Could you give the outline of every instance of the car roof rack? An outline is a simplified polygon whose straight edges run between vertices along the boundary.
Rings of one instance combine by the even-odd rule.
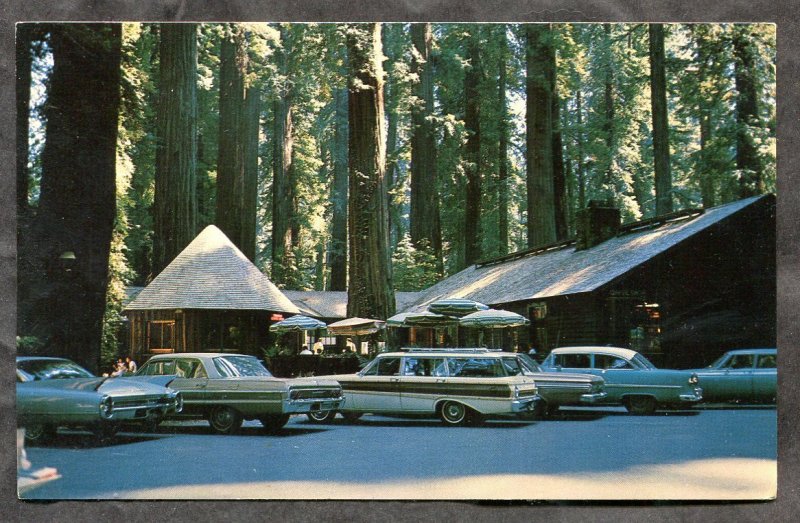
[[[452,353],[478,353],[501,352],[503,351],[500,349],[476,348],[403,348],[402,351],[411,353],[426,352],[443,353],[441,352]]]

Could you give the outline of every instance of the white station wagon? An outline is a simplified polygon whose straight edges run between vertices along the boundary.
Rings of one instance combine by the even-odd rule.
[[[478,422],[488,416],[516,415],[529,414],[535,410],[540,397],[533,377],[507,368],[501,353],[480,349],[412,349],[407,351],[381,354],[359,373],[321,377],[337,380],[341,385],[346,399],[339,410],[347,420],[354,420],[366,413],[383,414],[437,414],[446,425],[459,425],[469,422]],[[335,412],[325,413],[308,413],[311,421],[324,422],[334,418]]]

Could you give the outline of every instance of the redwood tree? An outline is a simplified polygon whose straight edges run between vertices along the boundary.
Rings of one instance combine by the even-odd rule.
[[[50,40],[53,62],[46,113],[47,125],[42,161],[41,191],[37,216],[19,262],[19,273],[33,278],[30,295],[19,303],[19,332],[23,335],[34,335],[44,341],[48,355],[68,357],[92,370],[98,370],[103,316],[108,279],[109,255],[116,210],[115,179],[117,129],[120,93],[121,26],[117,24],[66,24],[52,27]]]
[[[651,99],[652,112],[656,207],[656,216],[671,213],[673,209],[672,200],[672,180],[670,167],[669,132],[665,70],[664,31],[663,24],[649,24],[649,39]]]
[[[154,225],[153,248],[153,270],[155,276],[172,261],[194,237],[196,233],[197,210],[196,187],[197,129],[197,30],[196,24],[163,24],[161,28],[159,52],[160,60],[159,76],[160,80],[157,118],[157,138],[155,188],[153,214]]]
[[[431,57],[432,35],[430,23],[411,24],[411,35],[413,44],[412,73],[416,74],[418,79],[414,89],[415,101],[412,107],[411,163],[410,182],[410,238],[416,249],[431,249],[438,265],[438,271],[442,273],[442,243],[437,186],[436,153],[435,131],[432,120],[434,100],[433,89],[433,70]]]
[[[349,65],[349,201],[348,219],[349,229],[349,278],[347,315],[384,319],[394,314],[395,306],[388,249],[388,203],[385,188],[385,144],[383,138],[384,119],[383,108],[383,72],[381,64],[381,24],[351,24],[346,28]]]
[[[550,24],[526,24],[526,65],[527,69],[526,86],[526,101],[527,189],[528,219],[527,224],[528,246],[532,247],[552,243],[556,240],[554,179],[553,170],[553,125],[552,118],[554,65]]]
[[[480,52],[480,27],[476,25],[471,27],[466,37],[467,55],[469,62],[464,79],[465,116],[464,123],[468,135],[466,144],[465,159],[466,185],[465,217],[464,225],[465,247],[464,262],[466,266],[474,264],[481,256],[481,249],[482,239],[480,229],[481,203],[482,193],[482,174],[480,170],[481,127],[480,122],[479,86],[482,73],[482,68]]]

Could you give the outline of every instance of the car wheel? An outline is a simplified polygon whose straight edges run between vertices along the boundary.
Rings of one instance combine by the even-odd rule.
[[[268,415],[264,416],[259,419],[267,433],[274,433],[284,427],[288,421],[290,416],[289,414],[276,414],[272,415]]]
[[[232,434],[238,431],[241,426],[243,420],[241,414],[236,410],[230,407],[224,406],[219,406],[212,409],[208,416],[209,423],[213,431],[218,434]]]
[[[467,419],[467,409],[463,404],[452,401],[445,401],[441,406],[439,412],[441,420],[447,425],[455,426],[464,424]]]
[[[29,425],[25,427],[25,439],[28,444],[43,444],[55,439],[57,432],[57,427],[52,425],[38,424],[33,425]]]
[[[632,414],[641,415],[651,414],[655,411],[656,405],[655,399],[651,396],[629,396],[626,400],[625,405],[626,409]]]
[[[332,411],[321,411],[311,412],[307,413],[307,416],[310,421],[314,423],[327,423],[332,422],[336,415],[336,411],[330,410]]]
[[[352,423],[357,421],[361,418],[363,414],[362,413],[354,412],[341,412],[342,415],[344,419],[348,422]]]

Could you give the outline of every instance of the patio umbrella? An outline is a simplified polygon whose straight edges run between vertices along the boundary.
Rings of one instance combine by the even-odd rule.
[[[391,317],[386,320],[386,326],[391,327],[406,327],[405,320],[410,313],[398,313]]]
[[[408,313],[404,320],[404,326],[425,327],[441,327],[458,324],[459,320],[457,317],[434,313],[429,311],[423,311],[421,312]]]
[[[494,345],[494,329],[511,328],[523,326],[528,324],[529,320],[523,316],[510,311],[492,309],[488,309],[469,314],[460,319],[460,325],[465,327],[482,329],[485,328],[492,329],[491,336],[492,345]],[[514,342],[516,343],[517,332],[514,332]],[[483,331],[480,331],[480,338],[483,339]]]
[[[301,315],[296,315],[269,326],[270,331],[278,333],[313,330],[324,328],[327,327],[325,323],[316,319]]]
[[[329,334],[337,336],[359,336],[373,334],[384,328],[386,324],[383,320],[354,317],[332,323],[327,326]]]
[[[485,310],[489,309],[489,306],[479,302],[463,298],[448,298],[446,299],[438,300],[432,303],[428,307],[428,311],[439,314],[461,317],[477,311]]]
[[[475,328],[509,328],[523,326],[528,324],[529,320],[523,316],[510,311],[492,309],[488,309],[469,314],[461,318],[459,323],[461,326]]]

